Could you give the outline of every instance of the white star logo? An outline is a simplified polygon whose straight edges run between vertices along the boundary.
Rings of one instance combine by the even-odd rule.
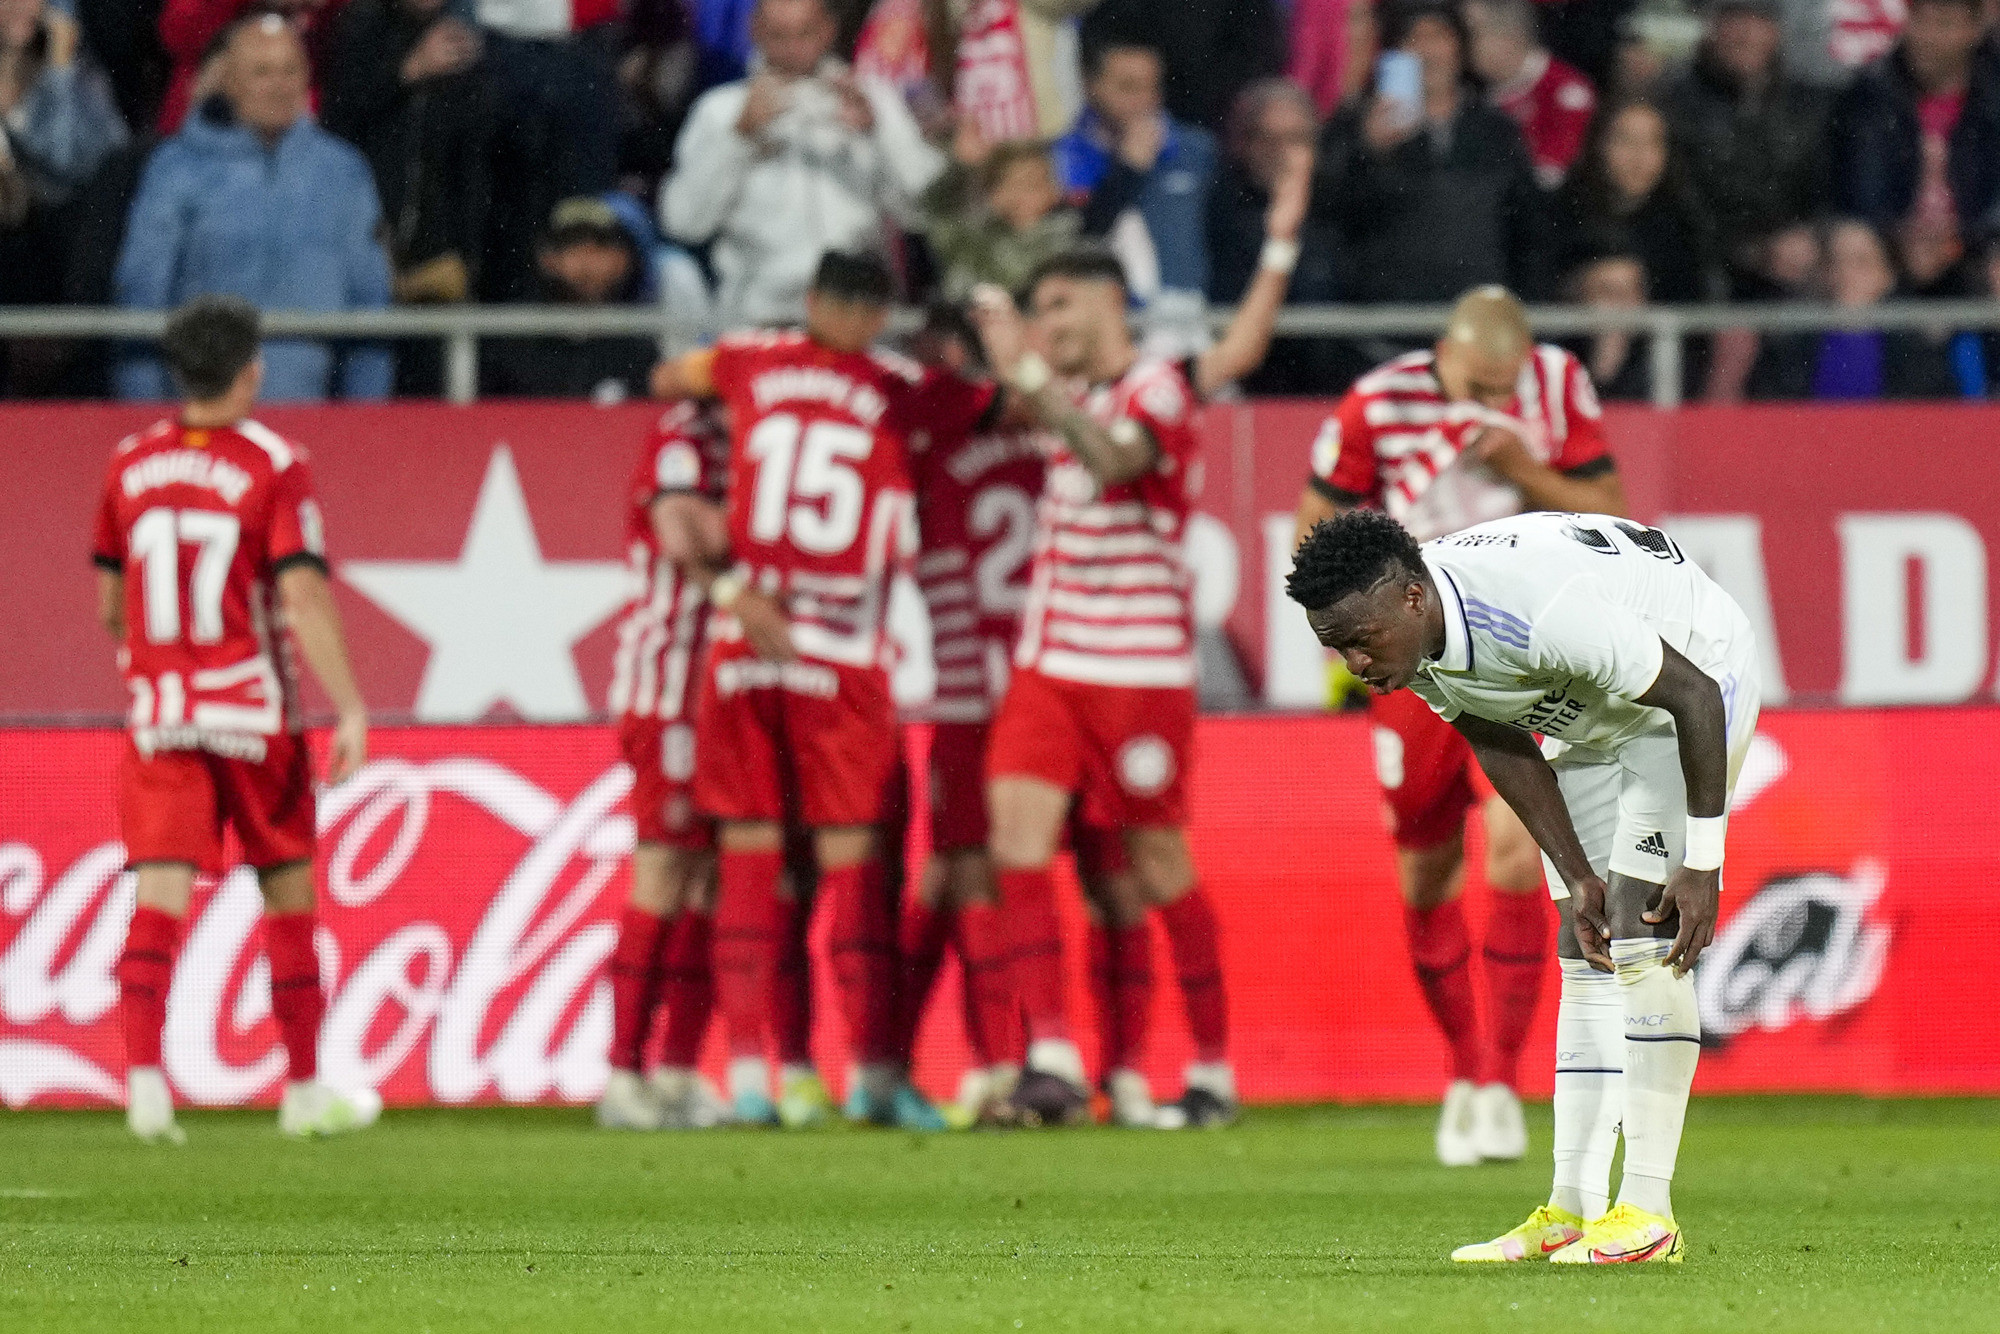
[[[617,561],[546,561],[541,552],[510,450],[503,444],[494,450],[477,498],[462,551],[457,561],[351,561],[340,564],[340,575],[431,647],[415,704],[415,716],[422,721],[472,721],[504,702],[528,720],[549,721],[585,717],[588,708],[572,649],[629,597],[629,575]]]

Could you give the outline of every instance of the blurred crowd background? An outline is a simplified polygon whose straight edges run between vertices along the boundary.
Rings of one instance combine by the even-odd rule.
[[[1123,258],[1156,339],[1199,341],[1208,308],[1233,304],[1257,269],[1271,185],[1309,149],[1314,188],[1292,303],[1444,303],[1474,283],[1503,282],[1532,300],[1606,307],[1816,300],[1859,309],[1897,298],[1992,298],[2000,289],[2000,0],[1459,0],[343,0],[0,0],[0,304],[166,308],[201,292],[235,292],[267,309],[334,310],[463,302],[654,306],[717,327],[791,320],[822,251],[877,247],[891,257],[910,303],[959,299],[978,281],[1015,282],[1050,251],[1096,237]],[[1688,339],[1690,398],[1984,398],[2000,391],[2000,338],[1969,328],[1874,330],[1860,317],[1839,331]],[[483,394],[611,399],[643,393],[654,337],[484,339],[478,385]],[[287,341],[268,347],[268,397],[294,400],[438,393],[443,360],[435,344]],[[162,397],[161,371],[141,344],[18,338],[0,345],[0,394],[11,397]],[[1385,341],[1288,338],[1243,388],[1257,394],[1332,394],[1396,346]],[[1575,342],[1606,398],[1651,394],[1644,335],[1596,334]]]

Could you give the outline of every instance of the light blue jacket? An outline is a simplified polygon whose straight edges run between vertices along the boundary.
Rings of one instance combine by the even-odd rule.
[[[383,307],[390,296],[390,269],[379,240],[380,208],[369,166],[359,152],[303,116],[269,148],[251,131],[198,112],[150,158],[133,204],[115,277],[117,300],[121,306],[162,309],[199,295],[230,293],[267,310],[342,310]],[[266,400],[320,400],[332,395],[338,368],[340,397],[379,400],[390,393],[394,366],[386,346],[275,339],[264,345]],[[171,390],[158,358],[142,353],[122,360],[114,375],[122,398],[166,398]]]

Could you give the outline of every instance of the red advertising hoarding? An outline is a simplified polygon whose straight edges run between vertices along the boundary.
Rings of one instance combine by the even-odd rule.
[[[365,691],[380,716],[427,721],[584,721],[601,708],[609,677],[614,617],[625,593],[620,492],[655,408],[503,403],[464,408],[435,404],[269,409],[266,421],[311,448],[341,598]],[[1764,636],[1767,703],[1940,704],[1993,699],[1994,580],[1989,555],[2000,547],[2000,405],[1807,406],[1612,410],[1608,430],[1637,515],[1662,524],[1744,604]],[[0,719],[114,717],[124,709],[109,648],[93,620],[87,523],[112,445],[159,415],[157,407],[0,406],[0,491],[15,501],[0,535],[0,619],[14,636],[0,663]],[[1289,562],[1292,513],[1326,402],[1295,401],[1213,406],[1203,416],[1206,489],[1190,541],[1199,576],[1198,617],[1227,636],[1255,697],[1287,707],[1316,704],[1325,691],[1320,652],[1279,586]]]
[[[631,826],[621,801],[630,783],[604,727],[411,727],[380,732],[370,768],[322,801],[322,956],[330,997],[321,1061],[329,1079],[376,1084],[393,1104],[590,1100],[602,1085],[610,1006],[603,970],[626,885]],[[2000,999],[2000,983],[1967,950],[2000,930],[2000,903],[1985,890],[2000,839],[2000,709],[1771,712],[1738,789],[1721,934],[1697,974],[1709,1044],[1697,1084],[1703,1091],[1847,1090],[1872,1093],[2000,1092],[2000,1039],[1976,1019]],[[1270,716],[1202,720],[1192,798],[1194,851],[1221,913],[1240,1086],[1251,1100],[1434,1098],[1448,1065],[1412,979],[1361,718]],[[117,732],[17,729],[0,733],[0,1101],[9,1106],[115,1101],[123,1071],[112,970],[133,901],[113,811]],[[166,1069],[185,1100],[206,1105],[272,1101],[283,1069],[257,942],[255,883],[242,871],[199,893],[176,970],[166,1036]],[[919,1081],[946,1094],[965,1058],[949,976],[922,1041]],[[1188,1053],[1163,942],[1156,939],[1159,997],[1149,1071],[1169,1089]],[[1528,1094],[1547,1094],[1554,1011],[1552,980],[1524,1067]],[[843,1068],[837,1006],[820,1005],[819,1054],[829,1073]],[[1088,1019],[1071,903],[1072,1007]],[[1477,930],[1486,908],[1476,890],[1470,916]]]

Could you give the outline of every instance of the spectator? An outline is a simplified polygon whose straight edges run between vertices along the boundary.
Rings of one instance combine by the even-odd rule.
[[[951,301],[964,301],[975,285],[991,282],[1016,292],[1041,260],[1071,247],[1079,234],[1080,216],[1064,204],[1047,145],[1030,139],[990,145],[969,120],[961,124],[954,141],[954,160],[926,193],[923,204],[931,220],[928,235],[931,250],[942,271],[942,292]]]
[[[1490,100],[1519,124],[1541,186],[1552,190],[1562,182],[1580,152],[1598,100],[1589,79],[1541,47],[1530,0],[1467,0],[1463,12],[1471,33],[1471,65],[1488,87]]]
[[[1950,289],[1967,242],[2000,218],[2000,81],[1993,66],[1975,59],[1982,28],[1981,0],[1913,0],[1903,36],[1893,51],[1858,77],[1837,103],[1830,135],[1838,207],[1894,237],[1915,290],[1923,295]]]
[[[1651,401],[1650,337],[1627,330],[1609,330],[1565,341],[1572,352],[1585,363],[1599,398],[1613,401]],[[1604,253],[1586,258],[1570,272],[1564,294],[1573,302],[1592,310],[1632,310],[1644,308],[1648,300],[1648,277],[1643,257],[1628,253]]]
[[[115,280],[119,305],[164,310],[200,294],[239,295],[264,309],[339,310],[384,306],[390,293],[389,268],[376,235],[382,217],[367,163],[358,152],[314,123],[308,113],[306,54],[298,35],[279,18],[269,15],[243,22],[228,36],[222,57],[220,96],[210,100],[148,161],[130,217]],[[264,345],[266,399],[322,400],[337,387],[344,398],[381,398],[391,389],[392,359],[381,346],[276,339]],[[156,357],[129,358],[116,372],[117,391],[125,398],[165,398],[167,387]]]
[[[1690,185],[1714,225],[1716,253],[1728,272],[1732,295],[1741,299],[1764,291],[1758,276],[1769,239],[1780,230],[1808,225],[1828,201],[1826,138],[1827,94],[1794,78],[1782,62],[1779,14],[1774,0],[1717,0],[1706,16],[1704,35],[1691,68],[1668,88],[1663,99],[1678,159],[1688,171]]]
[[[333,21],[324,124],[361,150],[370,163],[385,217],[396,300],[403,302],[460,302],[471,297],[482,250],[489,197],[488,156],[492,123],[491,90],[481,65],[481,39],[477,30],[446,12],[446,0],[355,0]]]
[[[1628,99],[1609,104],[1594,122],[1580,162],[1554,202],[1557,261],[1564,270],[1594,254],[1629,253],[1642,260],[1652,298],[1673,304],[1714,299],[1720,295],[1720,276],[1711,259],[1710,225],[1688,188],[1669,140],[1664,112],[1651,101]]]
[[[193,105],[213,90],[199,78],[225,33],[243,18],[264,14],[278,14],[308,43],[308,76],[317,90],[316,62],[311,59],[325,30],[322,22],[346,0],[165,0],[159,10],[158,29],[160,43],[173,66],[157,124],[162,135],[171,135],[180,128]]]
[[[587,398],[600,404],[617,403],[646,390],[650,370],[660,357],[659,342],[651,337],[550,335],[530,338],[494,338],[483,343],[481,377],[482,393],[506,396]],[[606,200],[584,197],[562,201],[553,213],[537,248],[538,300],[553,304],[592,306],[643,304],[648,298],[649,237],[635,235]]]
[[[1532,295],[1546,291],[1540,194],[1519,128],[1504,113],[1486,104],[1467,62],[1469,42],[1462,18],[1447,5],[1421,2],[1389,13],[1384,45],[1417,55],[1422,65],[1422,104],[1413,117],[1373,88],[1337,113],[1322,135],[1317,208],[1339,224],[1352,253],[1352,297],[1363,302],[1443,302],[1479,284],[1499,283]]]
[[[1148,46],[1116,42],[1086,49],[1087,107],[1074,128],[1054,145],[1058,174],[1063,187],[1084,202],[1084,230],[1091,235],[1107,235],[1125,265],[1132,291],[1143,299],[1155,299],[1162,293],[1176,294],[1169,304],[1193,302],[1197,310],[1207,286],[1209,268],[1205,232],[1207,204],[1218,164],[1215,142],[1205,130],[1178,122],[1163,108],[1161,57]]]
[[[1316,109],[1307,91],[1287,79],[1266,79],[1252,84],[1239,95],[1228,124],[1227,151],[1208,212],[1208,242],[1211,259],[1209,297],[1220,304],[1240,302],[1264,262],[1273,192],[1293,157],[1304,154],[1307,173],[1317,133]],[[1261,367],[1242,381],[1246,393],[1287,394],[1325,393],[1334,387],[1338,373],[1334,350],[1327,340],[1284,339],[1274,342]],[[1324,304],[1338,300],[1339,235],[1327,220],[1307,218],[1299,237],[1300,251],[1285,298],[1289,304]]]
[[[617,182],[620,109],[616,70],[620,32],[620,0],[472,0],[478,23],[485,33],[485,59],[494,87],[496,122],[493,178],[508,185],[493,196],[482,287],[489,296],[515,298],[531,293],[538,281],[534,252],[537,234],[557,201],[611,190]]]
[[[1750,395],[1755,398],[1808,398],[1830,400],[1949,398],[1961,393],[1948,343],[1917,330],[1880,330],[1862,328],[1766,337],[1762,351],[1750,378]],[[1896,292],[1897,280],[1888,243],[1876,227],[1861,219],[1844,219],[1829,225],[1825,234],[1820,288],[1837,306],[1851,311],[1876,305]]]
[[[696,101],[676,147],[677,167],[660,191],[660,216],[668,234],[692,246],[713,242],[711,257],[720,285],[720,306],[728,322],[788,323],[802,317],[805,290],[821,254],[829,250],[883,249],[894,224],[915,226],[919,216],[915,201],[943,170],[942,157],[924,140],[910,112],[894,91],[874,80],[858,79],[831,55],[837,28],[823,0],[761,0],[753,22],[761,68],[751,78],[713,89]]]
[[[1147,47],[1159,55],[1165,109],[1176,121],[1214,131],[1219,130],[1237,92],[1254,80],[1283,73],[1286,54],[1283,12],[1274,0],[1103,0],[1081,22],[1080,42],[1085,50]]]
[[[128,135],[103,74],[80,47],[80,27],[67,13],[47,7],[42,0],[0,0],[0,305],[54,301],[62,286],[62,266],[48,259],[61,251],[60,212],[110,154],[125,144]]]
[[[61,300],[66,277],[64,260],[78,193],[105,160],[128,138],[105,77],[81,47],[79,26],[65,11],[45,7],[42,0],[0,0],[0,305],[45,304]],[[0,345],[0,395],[41,396],[62,392],[64,373],[78,349],[58,340],[28,339]]]

